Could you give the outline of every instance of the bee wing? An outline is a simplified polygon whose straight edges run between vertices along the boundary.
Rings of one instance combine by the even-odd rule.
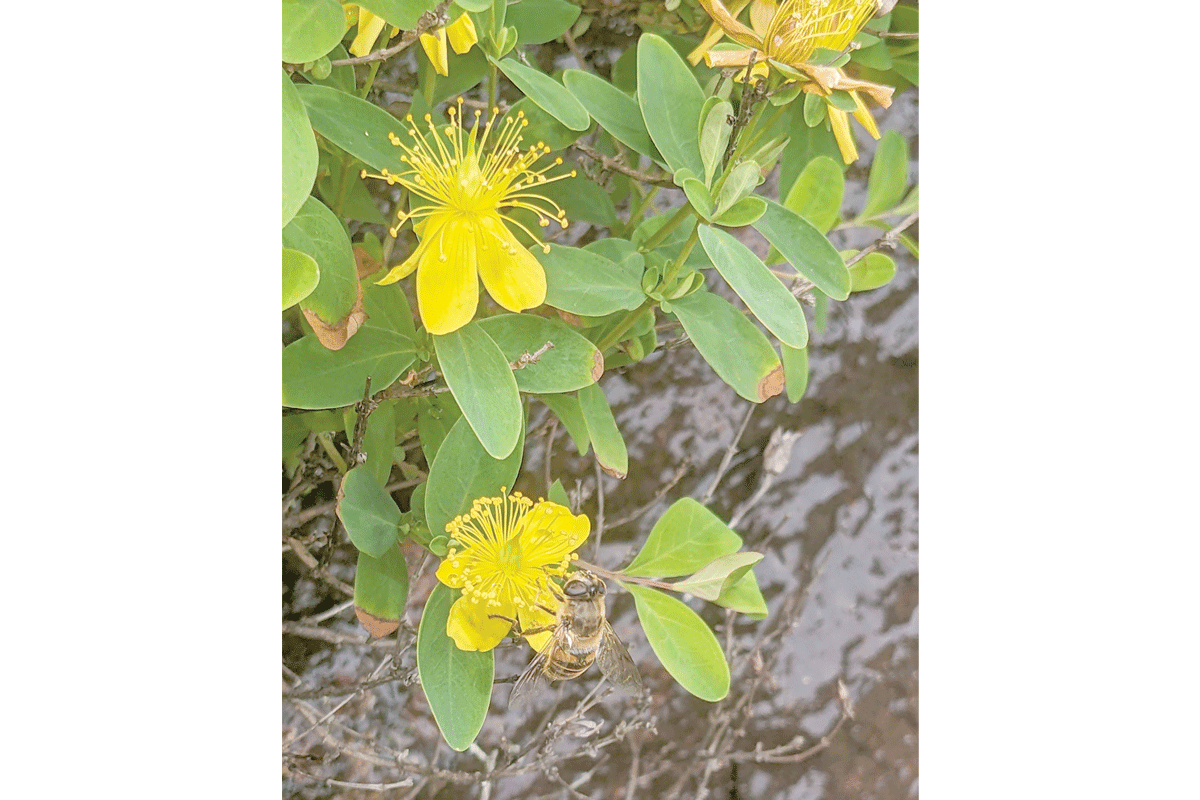
[[[602,631],[602,637],[596,660],[602,672],[614,685],[633,691],[640,690],[642,685],[639,673],[631,657],[612,629],[611,624],[605,621]]]
[[[550,689],[550,683],[545,674],[545,667],[556,645],[556,640],[553,636],[538,654],[533,659],[516,681],[509,699],[509,708],[517,708],[523,705],[536,695],[541,694]]]

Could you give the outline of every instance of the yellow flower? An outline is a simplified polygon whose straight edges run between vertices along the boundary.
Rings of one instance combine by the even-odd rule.
[[[458,517],[446,526],[446,532],[462,547],[452,546],[436,573],[439,580],[451,588],[462,588],[461,597],[452,605],[447,623],[447,633],[461,650],[490,651],[509,633],[515,619],[523,631],[551,625],[556,615],[550,612],[559,605],[559,589],[550,582],[551,577],[561,577],[591,529],[587,516],[573,515],[563,506],[541,499],[536,503],[516,492],[502,496],[475,499],[469,514]],[[526,638],[538,652],[552,634],[548,630]]]
[[[393,269],[378,284],[391,284],[417,270],[416,293],[422,322],[431,334],[446,334],[471,321],[478,305],[478,279],[500,306],[515,313],[542,304],[546,293],[545,273],[540,263],[516,238],[504,222],[511,223],[537,241],[536,235],[502,211],[520,207],[536,214],[541,228],[555,221],[565,229],[568,224],[564,210],[532,189],[566,177],[575,177],[575,171],[548,179],[544,173],[562,161],[561,157],[536,170],[531,167],[550,150],[542,141],[522,153],[520,148],[522,128],[529,124],[522,112],[497,124],[497,108],[485,126],[479,123],[481,112],[475,111],[476,124],[467,134],[462,127],[462,97],[457,104],[449,108],[451,123],[438,128],[426,114],[427,135],[417,129],[410,114],[406,119],[413,146],[390,133],[391,143],[404,151],[400,160],[409,166],[404,172],[369,176],[405,186],[411,193],[409,214],[397,211],[398,224],[389,231],[393,237],[404,220],[412,218],[421,243],[403,263]]]
[[[753,74],[765,74],[768,64],[781,65],[801,73],[809,80],[803,84],[804,91],[826,97],[834,90],[847,91],[857,105],[853,114],[874,138],[879,139],[878,130],[858,92],[863,91],[885,108],[889,106],[895,88],[849,77],[840,68],[810,63],[818,49],[837,52],[846,48],[878,8],[877,0],[753,0],[750,9],[751,28],[736,20],[736,15],[747,5],[746,0],[734,0],[732,13],[720,0],[699,0],[714,21],[706,39],[688,56],[693,64],[703,57],[710,66],[721,67],[747,66],[754,59]],[[846,112],[828,105],[830,122],[845,162],[850,163],[857,158],[857,152],[849,127]],[[710,49],[720,37],[722,32],[749,49],[714,51]]]
[[[448,62],[447,39],[457,54],[462,55],[478,42],[477,32],[470,17],[464,13],[452,24],[438,29],[434,34],[426,33],[420,35],[420,41],[436,72],[443,76],[448,76]]]

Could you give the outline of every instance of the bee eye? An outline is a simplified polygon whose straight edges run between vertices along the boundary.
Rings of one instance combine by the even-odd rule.
[[[564,594],[569,597],[576,598],[585,596],[588,592],[587,587],[582,582],[574,581],[568,583],[564,588]]]

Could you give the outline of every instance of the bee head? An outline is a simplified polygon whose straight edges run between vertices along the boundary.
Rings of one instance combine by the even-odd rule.
[[[567,598],[578,599],[606,595],[606,587],[603,581],[593,574],[585,571],[580,571],[568,576],[564,584],[563,593]]]

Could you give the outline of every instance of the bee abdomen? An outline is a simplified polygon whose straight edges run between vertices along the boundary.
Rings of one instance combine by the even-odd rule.
[[[595,651],[583,653],[573,653],[563,649],[559,654],[560,658],[548,662],[545,669],[546,676],[551,680],[567,680],[575,678],[585,672],[595,659]]]

